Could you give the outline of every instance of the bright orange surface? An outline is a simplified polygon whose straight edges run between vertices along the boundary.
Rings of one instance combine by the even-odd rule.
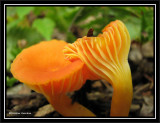
[[[76,40],[73,44],[71,44],[67,45],[63,51],[67,60],[68,59],[70,61],[74,61],[78,59],[81,59],[85,64],[85,66],[91,71],[86,74],[88,79],[103,79],[107,81],[112,85],[114,90],[112,98],[111,111],[111,115],[109,116],[128,116],[129,111],[132,99],[133,92],[132,85],[131,73],[130,68],[128,64],[128,55],[130,47],[130,42],[131,44],[129,33],[125,25],[119,20],[117,20],[110,23],[102,30],[102,34],[100,34],[96,37],[89,37],[85,36]]]
[[[15,78],[19,80],[24,83],[33,85],[45,84],[51,81],[59,81],[64,79],[68,77],[72,74],[76,72],[82,68],[83,64],[80,60],[78,60],[72,63],[69,61],[64,59],[64,56],[62,50],[67,43],[65,41],[61,41],[54,40],[50,41],[44,41],[38,44],[32,46],[23,50],[16,58],[13,62],[11,66],[11,72]]]
[[[16,58],[13,62],[11,66],[11,72],[15,78],[29,86],[29,87],[37,92],[41,93],[46,97],[49,102],[54,108],[57,111],[64,116],[96,116],[92,112],[80,104],[76,102],[77,103],[72,104],[72,101],[68,96],[64,95],[68,92],[74,91],[80,89],[85,82],[86,80],[84,76],[85,76],[86,72],[85,73],[84,63],[80,60],[76,60],[73,62],[71,62],[65,59],[62,50],[67,43],[63,41],[53,40],[51,41],[44,41],[38,44],[32,46],[23,50]]]

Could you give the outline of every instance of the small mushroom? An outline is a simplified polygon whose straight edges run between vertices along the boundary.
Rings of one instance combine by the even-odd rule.
[[[132,100],[133,91],[131,73],[130,68],[128,62],[128,55],[130,47],[130,43],[131,43],[129,34],[127,29],[124,24],[119,20],[117,20],[112,22],[108,25],[102,30],[103,33],[98,35],[97,37],[89,37],[85,36],[82,38],[77,39],[73,44],[68,44],[63,51],[65,55],[65,58],[73,62],[77,60],[77,59],[81,59],[85,64],[85,65],[90,71],[91,74],[87,74],[88,76],[87,80],[88,79],[103,79],[109,82],[112,86],[114,90],[112,98],[110,116],[128,116]]]
[[[65,94],[68,92],[74,91],[80,89],[85,82],[86,80],[83,76],[83,72],[82,67],[83,69],[84,64],[81,60],[77,60],[73,62],[64,59],[64,55],[62,51],[63,49],[67,44],[65,41],[57,40],[54,40],[50,41],[44,41],[25,49],[19,54],[17,56],[11,65],[11,72],[15,78],[29,86],[32,89],[44,95],[57,112],[64,116],[96,116],[93,113],[83,106],[76,102],[72,105],[72,100]]]

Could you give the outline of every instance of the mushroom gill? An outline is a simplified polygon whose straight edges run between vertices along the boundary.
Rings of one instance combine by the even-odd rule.
[[[110,116],[128,116],[131,104],[133,92],[132,83],[131,73],[130,68],[128,62],[128,55],[130,47],[130,43],[131,43],[129,34],[127,29],[124,24],[119,20],[117,20],[112,22],[108,25],[102,30],[102,34],[100,34],[96,37],[89,37],[85,36],[82,38],[77,39],[73,44],[68,44],[63,51],[65,55],[65,58],[73,62],[79,59],[83,61],[90,72],[92,74],[92,79],[103,79],[109,82],[112,86],[114,90],[112,98]],[[89,73],[87,79],[91,79],[90,78]],[[93,77],[94,75],[97,77]]]

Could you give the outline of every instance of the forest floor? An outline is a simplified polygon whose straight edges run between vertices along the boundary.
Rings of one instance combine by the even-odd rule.
[[[155,84],[154,75],[154,53],[153,42],[146,42],[148,43],[142,45],[139,43],[132,41],[132,43],[129,56],[129,62],[131,69],[133,85],[133,98],[131,107],[129,115],[129,117],[154,117],[154,97],[155,93],[154,88]],[[7,88],[6,105],[6,117],[48,117],[52,118],[57,117],[64,117],[54,110],[54,109],[47,101],[44,96],[35,92],[30,90],[28,87],[23,84],[19,82],[17,82],[13,87],[9,88]],[[78,91],[71,93],[70,94],[70,95],[74,101],[76,101],[80,103],[89,109],[96,114],[97,117],[109,117],[111,100],[112,98],[113,89],[111,85],[105,81],[104,80],[96,81],[90,81],[88,80],[84,86]],[[102,83],[104,83],[108,86],[103,86],[105,85]]]

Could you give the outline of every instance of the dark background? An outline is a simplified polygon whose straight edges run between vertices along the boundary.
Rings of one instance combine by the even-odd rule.
[[[131,38],[132,42],[129,57],[129,62],[131,67],[134,89],[134,96],[130,114],[129,117],[153,117],[154,113],[154,50],[153,52],[154,46],[153,38],[154,36],[154,8],[150,6],[148,7],[142,7],[138,6],[134,7],[119,7],[121,6],[113,7],[108,7],[104,6],[98,7],[21,7],[13,7],[9,6],[11,7],[7,7],[7,84],[7,98],[6,96],[7,104],[7,112],[12,111],[31,111],[32,115],[27,117],[33,117],[39,112],[41,108],[47,106],[48,104],[44,97],[41,95],[29,90],[27,87],[21,84],[15,79],[12,76],[10,72],[10,65],[18,53],[25,48],[30,46],[40,41],[54,39],[54,38],[64,40],[68,42],[74,42],[76,38],[84,36],[90,28],[94,28],[94,34],[95,36],[99,33],[101,29],[111,21],[118,19],[122,20],[128,28]],[[89,108],[94,112],[98,112],[96,116],[103,117],[109,117],[109,113],[111,97],[112,93],[112,88],[108,83],[108,87],[104,87],[101,81],[91,82],[87,81],[86,85],[79,91],[71,94],[75,100],[79,102]],[[59,114],[53,110],[39,117],[64,117]],[[24,117],[22,116],[15,116],[5,115],[8,117]],[[43,23],[47,27],[44,29]],[[107,108],[108,112],[105,112]],[[47,29],[49,31],[44,31]],[[15,89],[17,91],[12,91]],[[35,101],[35,103],[31,103]],[[74,97],[81,97],[77,98]]]

